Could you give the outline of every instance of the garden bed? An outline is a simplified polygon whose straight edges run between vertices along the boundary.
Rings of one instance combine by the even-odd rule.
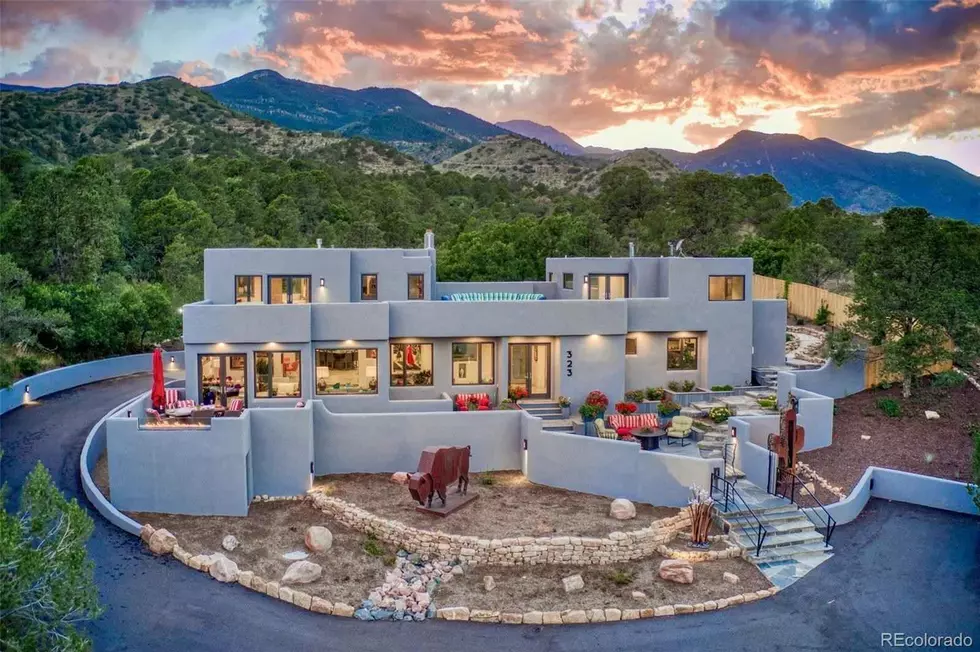
[[[902,399],[900,386],[879,390],[867,390],[837,401],[832,446],[800,454],[799,458],[832,485],[839,487],[849,494],[869,466],[875,466],[964,482],[969,480],[973,444],[969,431],[970,423],[980,423],[980,391],[968,384],[957,388],[947,389],[920,386],[909,400]],[[876,404],[881,398],[897,400],[901,405],[901,417],[888,417]],[[822,502],[835,502],[837,498],[817,484],[818,496]],[[926,420],[924,410],[933,410],[941,416],[936,420]]]
[[[394,519],[413,527],[443,531],[449,534],[471,534],[492,538],[562,534],[581,536],[602,536],[617,530],[628,530],[648,526],[652,521],[678,514],[677,508],[660,507],[634,502],[637,512],[635,520],[621,521],[609,517],[610,498],[532,484],[518,471],[471,473],[468,493],[477,494],[480,498],[445,519],[417,512],[407,487],[390,482],[390,474],[349,474],[324,476],[316,479],[314,486],[328,495],[352,503],[384,518]]]

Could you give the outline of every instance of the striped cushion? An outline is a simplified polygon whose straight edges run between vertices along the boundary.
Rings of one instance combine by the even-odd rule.
[[[241,411],[244,407],[244,400],[239,398],[240,399],[232,399],[229,403],[228,409],[231,411]]]
[[[479,403],[484,402],[489,403],[489,395],[486,393],[475,393],[471,394],[456,394],[456,404],[467,405],[469,402],[474,401]]]
[[[646,414],[638,414],[626,415],[616,414],[608,416],[609,425],[615,429],[632,429],[645,427],[650,428],[658,428],[658,420],[656,415],[651,413]]]
[[[458,293],[442,296],[443,301],[465,302],[488,301],[518,301],[545,300],[544,294],[534,293],[492,292],[472,292],[470,293]]]
[[[165,403],[168,408],[174,405],[180,398],[179,394],[179,390],[173,389],[165,388]]]

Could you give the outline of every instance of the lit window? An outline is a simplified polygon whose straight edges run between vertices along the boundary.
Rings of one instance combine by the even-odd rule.
[[[231,401],[237,398],[247,404],[246,361],[246,354],[205,354],[198,356],[199,374],[198,372],[201,404],[214,404],[229,406]]]
[[[301,357],[299,351],[291,351],[275,352],[261,351],[254,354],[255,394],[257,398],[271,398],[300,397],[302,393],[301,382]]]
[[[709,301],[740,301],[744,300],[744,276],[738,275],[733,275],[729,276],[709,276]]]
[[[562,277],[563,289],[568,290],[573,290],[573,273],[563,273]]]
[[[424,274],[408,274],[408,300],[424,300]]]
[[[377,274],[361,274],[361,300],[378,300],[378,288],[377,286],[378,278]]]
[[[596,300],[604,300],[626,298],[628,297],[628,275],[604,275],[590,274],[588,278],[589,288],[589,299]]]
[[[316,393],[320,395],[327,394],[377,394],[377,367],[378,349],[316,349]]]
[[[257,275],[250,275],[248,276],[235,276],[235,283],[236,293],[235,298],[235,303],[262,303],[262,277]]]
[[[494,383],[494,344],[490,342],[453,342],[452,347],[452,384],[457,385],[489,385]]]
[[[414,344],[391,344],[391,386],[433,386],[432,359],[432,352],[433,348],[431,343]]]
[[[684,337],[682,338],[667,338],[667,370],[697,370],[697,337]]]
[[[633,337],[628,337],[625,341],[625,355],[637,355],[637,338]]]
[[[305,304],[310,303],[310,276],[293,276],[269,276],[269,304]]]

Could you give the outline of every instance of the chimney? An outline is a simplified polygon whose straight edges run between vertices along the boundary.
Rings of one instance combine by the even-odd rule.
[[[629,257],[631,258],[635,256],[635,246],[634,242],[629,242],[628,245],[629,253]]]
[[[424,237],[424,249],[435,249],[435,244],[434,234],[432,229],[426,229]]]
[[[320,249],[321,247],[322,249],[322,240],[321,238],[317,238],[316,241],[316,248]]]

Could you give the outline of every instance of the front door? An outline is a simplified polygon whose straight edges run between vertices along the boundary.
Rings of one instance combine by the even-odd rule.
[[[509,389],[516,387],[523,387],[531,398],[551,398],[551,363],[550,359],[551,349],[551,343],[521,343],[509,345],[509,373],[508,377]]]

